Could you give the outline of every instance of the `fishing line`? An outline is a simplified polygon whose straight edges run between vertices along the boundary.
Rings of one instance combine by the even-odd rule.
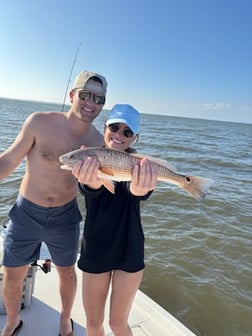
[[[74,68],[74,66],[76,62],[79,51],[82,44],[83,43],[80,43],[75,54],[75,55],[72,65],[70,72],[70,73],[67,84],[64,97],[62,108],[62,113],[64,110],[66,97],[68,90],[69,84],[71,80],[72,73]]]

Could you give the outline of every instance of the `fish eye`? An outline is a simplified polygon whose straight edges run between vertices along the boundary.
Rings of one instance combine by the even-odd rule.
[[[185,179],[188,184],[191,183],[191,178],[188,176],[187,175]]]

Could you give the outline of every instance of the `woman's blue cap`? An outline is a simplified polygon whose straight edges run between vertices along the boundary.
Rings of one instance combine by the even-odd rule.
[[[109,114],[105,125],[109,125],[115,123],[123,123],[127,125],[133,132],[134,134],[138,134],[139,130],[140,120],[140,113],[134,108],[131,105],[127,104],[118,104],[114,105]]]

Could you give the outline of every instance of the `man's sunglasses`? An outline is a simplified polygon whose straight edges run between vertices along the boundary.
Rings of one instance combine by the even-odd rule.
[[[108,126],[109,130],[114,133],[118,132],[120,129],[120,128],[117,123],[113,123],[109,125]],[[130,128],[124,128],[123,131],[123,135],[128,138],[130,138],[134,136],[134,134]]]
[[[86,101],[87,101],[92,97],[94,103],[100,105],[105,103],[105,96],[103,95],[94,94],[88,91],[84,91],[83,90],[79,91],[79,99]]]

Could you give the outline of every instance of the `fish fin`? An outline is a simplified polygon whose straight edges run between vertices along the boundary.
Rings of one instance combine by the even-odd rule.
[[[101,179],[101,181],[105,188],[112,193],[115,194],[115,185],[113,181],[111,180],[105,179]]]
[[[207,190],[213,185],[214,181],[211,179],[209,179],[197,176],[185,176],[184,184],[180,186],[184,189],[184,190],[190,194],[195,198],[199,200],[201,200],[205,198]]]
[[[170,164],[165,160],[157,158],[143,154],[142,154],[132,153],[134,154],[129,154],[136,157],[140,159],[145,158],[146,158],[150,161],[159,165],[161,165],[171,170],[175,171],[175,167]]]
[[[118,176],[112,176],[104,173],[100,171],[98,171],[98,177],[102,180],[116,181],[119,182],[126,180],[127,179],[122,179],[122,177]]]
[[[167,162],[166,160],[155,158],[154,159],[153,157],[149,160],[157,164],[174,171],[176,170],[174,166]]]
[[[113,180],[114,179],[113,174],[114,173],[108,172],[107,174],[107,172],[104,168],[104,170],[99,169],[98,173],[98,177],[101,179],[109,180]]]
[[[112,177],[113,175],[114,177],[114,173],[113,169],[111,169],[107,167],[101,167],[99,170],[102,174],[107,175]]]
[[[100,169],[98,172],[98,176],[101,181],[101,182],[107,190],[114,194],[115,193],[114,188],[115,190],[115,182],[112,180],[110,175],[103,173]]]

